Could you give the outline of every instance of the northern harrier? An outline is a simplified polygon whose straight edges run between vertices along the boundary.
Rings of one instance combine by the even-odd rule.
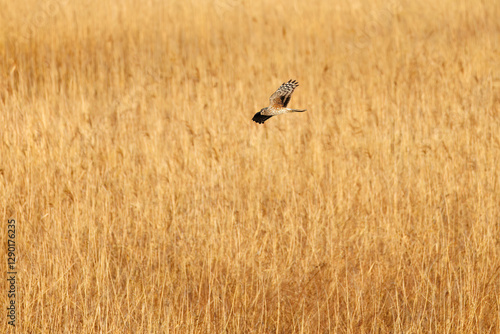
[[[303,112],[307,110],[303,110],[286,108],[289,102],[294,89],[298,86],[298,82],[294,80],[290,80],[286,83],[283,83],[278,89],[270,98],[270,103],[269,107],[264,108],[253,116],[252,120],[258,123],[262,124],[268,119],[274,116],[287,113],[296,112]]]

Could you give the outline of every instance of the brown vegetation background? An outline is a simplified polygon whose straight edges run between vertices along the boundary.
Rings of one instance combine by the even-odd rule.
[[[17,219],[17,333],[499,333],[500,323],[500,1],[297,1],[135,1],[2,0],[0,18],[0,176],[1,244],[6,253],[7,219]],[[289,106],[308,109],[307,113],[278,116],[259,126],[251,121],[253,114],[267,105],[269,96],[288,78],[301,82]],[[6,293],[0,293],[0,331],[12,331],[4,314],[8,301]]]

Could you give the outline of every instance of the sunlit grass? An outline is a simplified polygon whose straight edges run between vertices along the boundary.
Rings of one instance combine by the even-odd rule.
[[[350,2],[302,1],[246,2],[228,0],[177,2],[145,1],[27,1],[2,3],[0,34],[0,204],[2,223],[13,217],[17,222],[18,264],[17,333],[245,333],[494,333],[500,331],[500,19],[499,1]],[[274,117],[261,126],[251,121],[253,114],[267,105],[269,96],[288,78],[300,82],[289,106],[304,109],[308,112]],[[0,305],[7,306],[7,295],[1,293]],[[4,317],[0,328],[10,329]],[[5,245],[6,230],[0,234]]]

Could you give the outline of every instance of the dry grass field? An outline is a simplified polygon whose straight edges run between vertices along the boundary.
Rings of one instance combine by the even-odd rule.
[[[0,332],[14,332],[7,322],[7,221],[16,219],[16,333],[500,333],[500,1],[410,1],[244,0],[138,1],[0,0],[0,204],[2,260]],[[269,96],[288,78],[300,83],[289,104],[293,108],[305,108],[308,112],[274,117],[261,126],[251,121],[253,114],[267,105]]]

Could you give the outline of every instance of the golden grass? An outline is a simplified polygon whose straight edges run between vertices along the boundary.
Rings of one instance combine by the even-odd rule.
[[[28,0],[21,2],[1,0],[0,55],[0,205],[3,226],[11,218],[17,219],[18,290],[17,333],[499,333],[500,323],[500,1],[337,1],[248,1],[226,0],[179,2]],[[270,94],[288,78],[301,82],[289,106],[308,109],[307,113],[278,116],[259,126],[251,121],[253,114],[267,105]],[[7,293],[0,294],[0,307],[7,307]],[[4,315],[0,329],[11,330]],[[2,246],[6,244],[6,226],[1,233]]]

